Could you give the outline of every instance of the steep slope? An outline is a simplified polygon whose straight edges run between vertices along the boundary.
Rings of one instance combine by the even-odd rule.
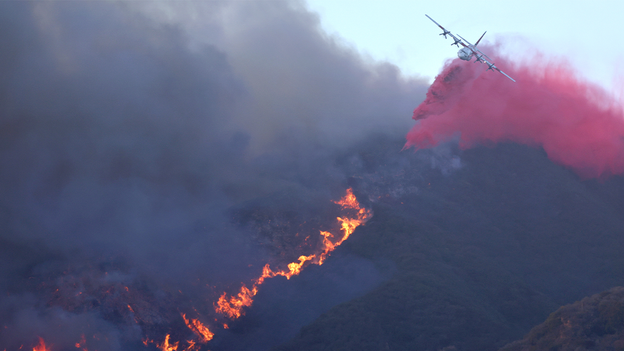
[[[501,351],[563,350],[624,350],[624,287],[616,287],[607,291],[585,298],[570,305],[563,306],[549,316],[545,322],[535,327],[521,340],[510,344],[502,348]]]
[[[392,277],[368,294],[335,307],[301,330],[297,337],[275,350],[495,350],[523,335],[559,306],[624,282],[622,223],[624,182],[622,178],[614,178],[606,182],[582,181],[574,173],[550,162],[542,150],[511,144],[460,151],[447,147],[398,154],[399,141],[373,142],[359,151],[358,157],[345,157],[342,167],[353,165],[351,182],[359,198],[369,198],[376,216],[364,227],[359,228],[342,250],[370,259],[383,269],[393,270]]]

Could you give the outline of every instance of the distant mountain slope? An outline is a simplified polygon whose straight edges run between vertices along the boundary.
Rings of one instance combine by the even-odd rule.
[[[570,305],[563,306],[549,316],[545,322],[532,329],[522,340],[514,342],[502,348],[501,351],[565,350],[624,350],[624,287],[616,287],[607,291],[585,298]]]
[[[358,229],[341,250],[370,259],[381,267],[392,267],[394,272],[391,278],[369,293],[335,307],[307,326],[292,340],[274,350],[495,350],[522,336],[560,306],[614,286],[624,284],[624,216],[624,180],[616,177],[605,182],[580,180],[574,173],[550,162],[542,150],[514,144],[506,144],[463,151],[443,149],[398,152],[400,140],[383,142],[370,142],[354,155],[344,158],[341,168],[355,163],[350,182],[359,198],[368,198],[375,214],[367,225]]]

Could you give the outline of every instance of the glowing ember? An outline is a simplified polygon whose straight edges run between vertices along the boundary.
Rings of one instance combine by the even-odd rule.
[[[253,302],[253,297],[257,294],[259,285],[263,284],[265,279],[277,276],[282,276],[288,279],[300,273],[302,268],[308,263],[321,265],[333,250],[344,242],[355,230],[360,225],[364,224],[372,215],[371,211],[361,207],[351,189],[349,188],[346,195],[338,201],[332,201],[341,206],[343,210],[357,210],[356,214],[354,218],[348,217],[336,217],[341,224],[341,230],[342,234],[338,240],[334,242],[329,239],[335,236],[329,232],[324,231],[320,231],[320,235],[323,236],[323,244],[322,249],[318,253],[307,256],[303,255],[298,258],[298,262],[292,262],[287,265],[288,270],[281,270],[273,271],[268,263],[263,268],[261,276],[254,281],[251,290],[244,283],[239,293],[228,298],[227,293],[224,292],[220,297],[215,306],[215,311],[232,319],[238,318],[244,313],[243,308],[251,306]]]
[[[88,351],[88,349],[86,347],[86,339],[84,334],[82,334],[80,342],[76,343],[75,346],[77,349],[81,349],[84,351]]]
[[[46,347],[44,340],[40,337],[39,338],[39,344],[34,347],[33,350],[34,351],[50,351],[50,349]]]

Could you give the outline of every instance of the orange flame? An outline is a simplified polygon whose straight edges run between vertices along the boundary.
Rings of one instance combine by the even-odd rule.
[[[188,340],[187,342],[189,345],[185,351],[195,351],[200,349],[200,346],[198,345],[196,345],[195,341],[191,340]]]
[[[346,192],[348,193],[342,198],[338,201],[331,201],[341,206],[344,209],[350,208],[353,209],[360,209],[360,206],[355,195],[353,193],[351,188],[348,188]]]
[[[217,302],[217,306],[215,308],[216,312],[227,316],[231,319],[237,318],[241,316],[243,312],[243,308],[251,306],[253,301],[252,297],[256,295],[258,290],[255,283],[252,290],[250,290],[243,284],[241,290],[237,296],[232,296],[229,300],[227,297],[227,293],[225,292],[222,294]]]
[[[228,298],[227,293],[224,292],[220,297],[215,306],[215,311],[232,319],[239,318],[244,312],[243,308],[251,306],[253,302],[253,297],[257,294],[259,286],[264,283],[265,279],[277,276],[283,276],[289,279],[293,276],[299,274],[304,266],[309,263],[322,265],[326,259],[334,249],[342,244],[355,230],[359,226],[365,223],[373,214],[370,210],[361,207],[350,187],[346,195],[338,201],[331,201],[341,206],[343,210],[357,210],[355,217],[336,217],[341,224],[341,228],[342,236],[337,241],[333,242],[329,239],[335,236],[329,232],[320,231],[320,235],[323,236],[323,244],[322,249],[319,253],[306,256],[303,255],[298,258],[298,262],[292,262],[287,265],[288,270],[281,270],[273,271],[268,263],[263,268],[261,276],[254,281],[251,290],[244,283],[239,293]]]
[[[201,347],[194,339],[186,340],[186,348],[180,345],[180,340],[174,343],[170,341],[170,334],[167,334],[164,341],[161,344],[157,343],[153,340],[146,339],[142,340],[143,344],[147,346],[152,343],[156,345],[161,351],[199,351]],[[192,330],[200,339],[199,341],[201,344],[205,344],[213,338],[214,334],[206,326],[196,319],[187,319],[185,314],[180,314],[188,328]]]
[[[39,344],[34,347],[33,350],[34,351],[52,351],[48,348],[47,348],[43,339],[44,338],[39,337]]]
[[[163,351],[177,351],[179,343],[180,342],[176,342],[172,344],[169,343],[170,336],[171,335],[167,334],[162,344],[156,345]]]
[[[206,343],[213,339],[214,335],[208,328],[197,319],[192,319],[190,320],[186,318],[185,314],[181,314],[188,328],[192,330],[194,333],[200,337],[200,343]],[[193,343],[190,347],[194,346],[194,341]]]

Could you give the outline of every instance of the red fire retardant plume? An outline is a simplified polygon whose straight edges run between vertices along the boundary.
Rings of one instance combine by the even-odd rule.
[[[584,178],[603,177],[624,173],[624,118],[622,106],[599,87],[579,79],[567,63],[546,63],[533,61],[530,66],[514,68],[501,59],[496,60],[498,66],[517,81],[516,84],[495,71],[484,72],[487,66],[457,59],[448,64],[429,89],[425,101],[415,109],[413,117],[418,122],[407,135],[406,147],[429,148],[459,136],[460,147],[469,148],[477,144],[489,144],[507,141],[542,147],[552,161],[571,168]]]

